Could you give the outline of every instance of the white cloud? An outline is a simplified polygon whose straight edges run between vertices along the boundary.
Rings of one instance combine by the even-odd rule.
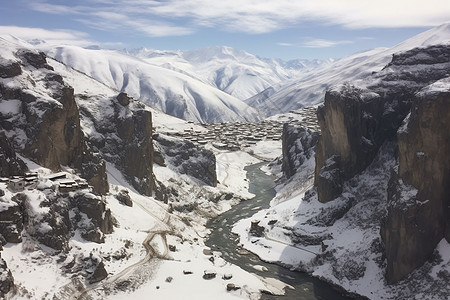
[[[53,44],[67,44],[81,46],[88,46],[93,44],[96,42],[91,41],[86,33],[78,31],[68,30],[50,30],[39,28],[20,27],[14,26],[0,26],[0,34],[8,34],[21,39],[25,41],[38,40],[43,40],[48,43]]]
[[[96,22],[105,30],[117,28],[118,16],[124,30],[136,30],[149,36],[184,35],[194,32],[193,28],[206,27],[212,27],[228,31],[237,32],[260,33],[270,32],[305,22],[313,21],[331,25],[340,25],[348,28],[387,27],[409,27],[434,26],[450,21],[450,7],[447,0],[431,0],[427,1],[419,0],[380,0],[376,1],[358,0],[275,0],[168,0],[164,1],[146,0],[103,0],[99,1],[89,0],[79,0],[77,6],[57,5],[41,2],[30,5],[32,9],[42,12],[61,14],[75,14],[84,16],[76,18],[93,27]]]
[[[295,44],[282,42],[280,42],[278,43],[276,44],[280,46],[290,47],[295,46]]]
[[[312,48],[325,48],[332,47],[337,45],[346,44],[350,44],[354,42],[347,40],[336,41],[321,39],[314,39],[301,44],[301,47]]]

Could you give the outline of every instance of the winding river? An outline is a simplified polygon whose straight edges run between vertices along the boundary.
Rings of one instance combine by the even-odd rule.
[[[294,299],[308,300],[319,299],[324,300],[328,299],[337,300],[351,299],[343,296],[329,285],[304,273],[292,271],[286,268],[273,264],[263,262],[254,254],[237,251],[237,236],[231,232],[232,227],[238,220],[251,217],[257,210],[268,208],[271,199],[275,196],[274,183],[273,177],[267,175],[259,169],[265,162],[246,167],[247,175],[250,184],[249,191],[256,195],[252,200],[244,201],[209,222],[207,227],[213,230],[207,239],[206,243],[211,249],[222,253],[222,257],[229,262],[234,264],[249,272],[257,274],[264,277],[274,277],[290,285],[295,287],[295,290],[286,289],[286,296],[274,296],[263,294],[261,299],[281,299],[289,300]],[[264,272],[253,269],[253,265],[262,265],[269,270]]]

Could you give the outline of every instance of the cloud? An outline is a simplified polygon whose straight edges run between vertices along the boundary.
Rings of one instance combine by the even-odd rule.
[[[48,43],[53,44],[67,44],[81,46],[88,46],[96,43],[90,40],[88,34],[79,31],[67,30],[50,30],[39,28],[35,28],[12,26],[0,26],[0,34],[11,35],[26,41],[33,41],[43,40]]]
[[[281,42],[280,42],[276,44],[279,46],[290,47],[296,46],[294,45],[296,44]]]
[[[348,40],[344,40],[336,41],[321,39],[315,39],[313,40],[307,41],[300,45],[300,47],[313,48],[324,48],[333,47],[337,45],[346,44],[350,44],[354,42]]]
[[[225,0],[167,0],[163,1],[149,0],[78,0],[74,6],[64,5],[56,5],[45,2],[39,2],[31,4],[31,8],[38,11],[55,14],[78,15],[76,19],[94,28],[96,21],[103,30],[113,30],[117,28],[117,21],[122,22],[122,29],[128,31],[136,30],[141,33],[149,36],[186,35],[205,27],[209,27],[231,32],[260,33],[265,33],[307,22],[317,22],[328,25],[337,25],[353,29],[374,27],[381,28],[436,26],[450,20],[450,7],[447,0],[399,0],[395,1],[387,0],[370,1],[352,0],[323,0],[319,1],[311,0]]]

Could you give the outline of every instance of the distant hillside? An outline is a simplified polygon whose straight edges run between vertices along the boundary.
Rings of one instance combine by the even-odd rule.
[[[355,54],[332,63],[327,64],[302,74],[298,79],[290,82],[283,82],[268,88],[259,94],[245,101],[249,105],[268,115],[273,115],[306,106],[316,105],[323,102],[326,90],[333,85],[339,83],[363,78],[375,72],[379,72],[391,60],[394,53],[405,51],[415,48],[444,43],[450,40],[450,24],[447,23],[429,30],[413,37],[391,48],[379,48]]]

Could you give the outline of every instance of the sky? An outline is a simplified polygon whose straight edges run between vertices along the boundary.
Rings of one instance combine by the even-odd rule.
[[[10,34],[25,40],[44,40],[49,43],[78,45],[83,47],[94,46],[110,49],[130,49],[142,47],[163,50],[183,50],[203,48],[211,46],[228,46],[246,51],[260,57],[288,59],[313,59],[340,58],[362,51],[378,47],[390,47],[428,29],[450,21],[450,0],[444,0],[314,0],[78,0],[74,1],[68,0],[5,0],[0,2],[0,34]]]

